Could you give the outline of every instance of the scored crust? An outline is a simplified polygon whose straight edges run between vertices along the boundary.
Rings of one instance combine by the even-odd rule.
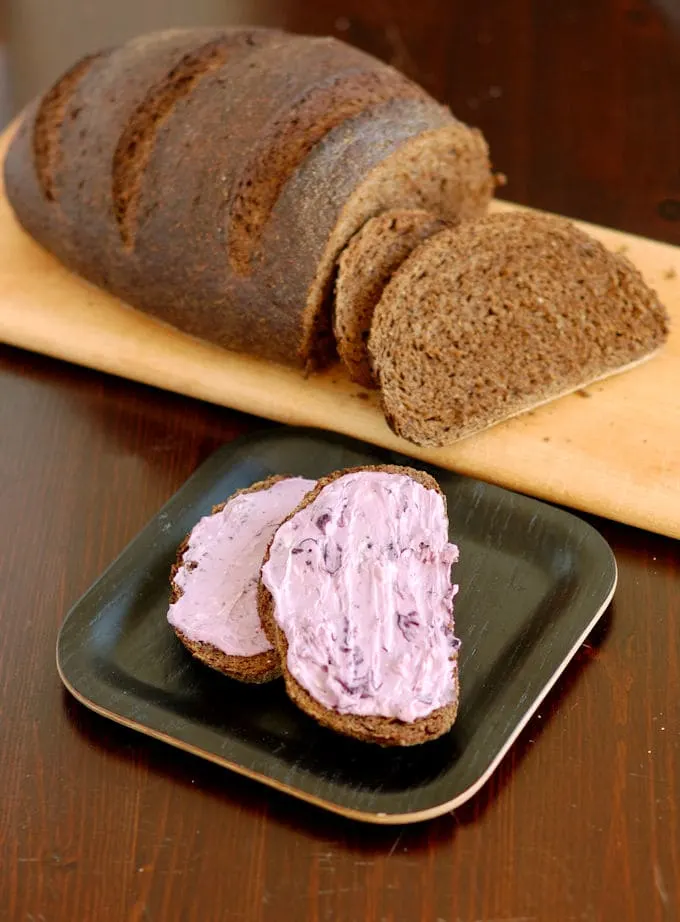
[[[457,714],[459,697],[458,656],[457,650],[450,659],[454,678],[455,698],[451,704],[437,709],[427,716],[411,722],[406,722],[396,718],[342,714],[321,704],[304,688],[300,685],[287,668],[288,643],[285,634],[275,621],[273,597],[260,578],[258,589],[258,608],[264,631],[279,654],[287,693],[293,702],[302,710],[322,725],[339,733],[364,741],[377,743],[384,746],[410,746],[433,740],[447,732],[453,724]],[[333,481],[350,473],[377,471],[408,476],[428,489],[434,490],[442,496],[446,509],[446,499],[435,479],[424,472],[409,467],[393,465],[376,465],[348,468],[334,473],[317,481],[317,486],[306,495],[302,501],[284,521],[282,525],[315,500],[322,490]],[[272,538],[264,555],[263,566],[269,560]]]
[[[226,654],[211,643],[191,640],[178,629],[171,626],[178,638],[194,657],[206,665],[230,677],[246,683],[263,683],[278,678],[281,674],[279,657],[275,649],[249,656],[243,656]],[[287,479],[292,475],[276,475],[236,491],[225,501],[213,507],[211,514],[213,515],[223,510],[225,506],[239,495],[267,490],[278,482]],[[174,580],[179,570],[188,565],[181,560],[188,547],[191,531],[179,546],[176,560],[171,571],[171,603],[176,601],[183,595],[182,590]]]

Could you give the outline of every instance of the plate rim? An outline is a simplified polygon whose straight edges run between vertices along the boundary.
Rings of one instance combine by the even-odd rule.
[[[607,598],[541,691],[492,761],[476,782],[447,802],[428,808],[405,813],[368,812],[346,807],[309,793],[298,787],[290,786],[269,776],[195,746],[143,724],[129,719],[98,704],[79,692],[66,677],[62,669],[57,648],[57,670],[64,687],[77,701],[95,713],[125,727],[136,731],[229,770],[300,800],[344,817],[377,825],[408,825],[433,819],[458,808],[473,797],[487,783],[575,655],[580,647],[607,609],[614,595],[618,579],[618,569],[615,562],[616,571],[612,588]]]

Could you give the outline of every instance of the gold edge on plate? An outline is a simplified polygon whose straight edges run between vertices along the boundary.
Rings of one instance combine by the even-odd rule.
[[[378,825],[411,824],[433,818],[452,810],[453,801],[423,811],[405,814],[367,813],[338,805],[307,793],[298,788],[292,787],[200,748],[184,742],[174,737],[122,716],[98,704],[80,693],[65,676],[57,651],[56,663],[60,679],[66,689],[78,702],[92,711],[120,725],[134,730],[227,769],[279,791],[336,814],[349,818]]]
[[[402,814],[368,813],[342,806],[307,793],[298,788],[286,785],[266,775],[261,774],[208,751],[183,742],[174,737],[132,720],[127,719],[85,697],[71,684],[64,674],[57,649],[56,663],[59,676],[64,686],[75,699],[92,711],[119,724],[165,743],[303,801],[344,817],[377,825],[408,825],[429,820],[453,811],[471,798],[485,785],[574,656],[583,642],[603,615],[613,598],[618,580],[618,568],[614,558],[614,578],[611,589],[602,604],[525,714],[493,761],[475,783],[451,800],[425,810]]]

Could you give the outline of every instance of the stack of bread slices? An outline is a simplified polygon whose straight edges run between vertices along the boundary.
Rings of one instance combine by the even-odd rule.
[[[354,381],[379,388],[386,419],[396,432],[418,444],[442,445],[644,360],[661,346],[667,334],[667,314],[634,267],[564,220],[527,213],[486,214],[498,179],[492,172],[485,138],[393,68],[337,40],[290,35],[274,29],[175,30],[148,35],[82,59],[26,110],[5,161],[5,183],[10,201],[22,226],[69,267],[133,305],[193,335],[231,349],[313,370],[340,357]]]
[[[433,477],[411,468],[384,466],[340,470],[316,482],[300,477],[275,476],[238,492],[199,521],[180,547],[171,578],[172,590],[168,621],[186,648],[205,664],[243,682],[266,682],[283,674],[287,694],[296,705],[322,725],[358,739],[386,745],[412,745],[434,739],[451,729],[458,709],[458,640],[454,635],[452,565],[458,558],[458,548],[450,543],[446,501]]]

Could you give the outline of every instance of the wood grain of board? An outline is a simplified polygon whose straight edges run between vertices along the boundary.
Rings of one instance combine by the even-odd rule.
[[[680,248],[593,225],[581,225],[611,249],[624,251],[660,294],[672,317],[671,338],[661,353],[647,363],[443,449],[418,448],[395,436],[384,422],[376,395],[351,382],[339,366],[305,379],[301,372],[204,344],[134,310],[69,272],[20,229],[0,186],[0,341],[61,359],[285,423],[333,430],[528,494],[673,537],[680,538]],[[11,128],[0,139],[0,161],[11,134]],[[517,208],[510,203],[494,202],[494,210]]]

